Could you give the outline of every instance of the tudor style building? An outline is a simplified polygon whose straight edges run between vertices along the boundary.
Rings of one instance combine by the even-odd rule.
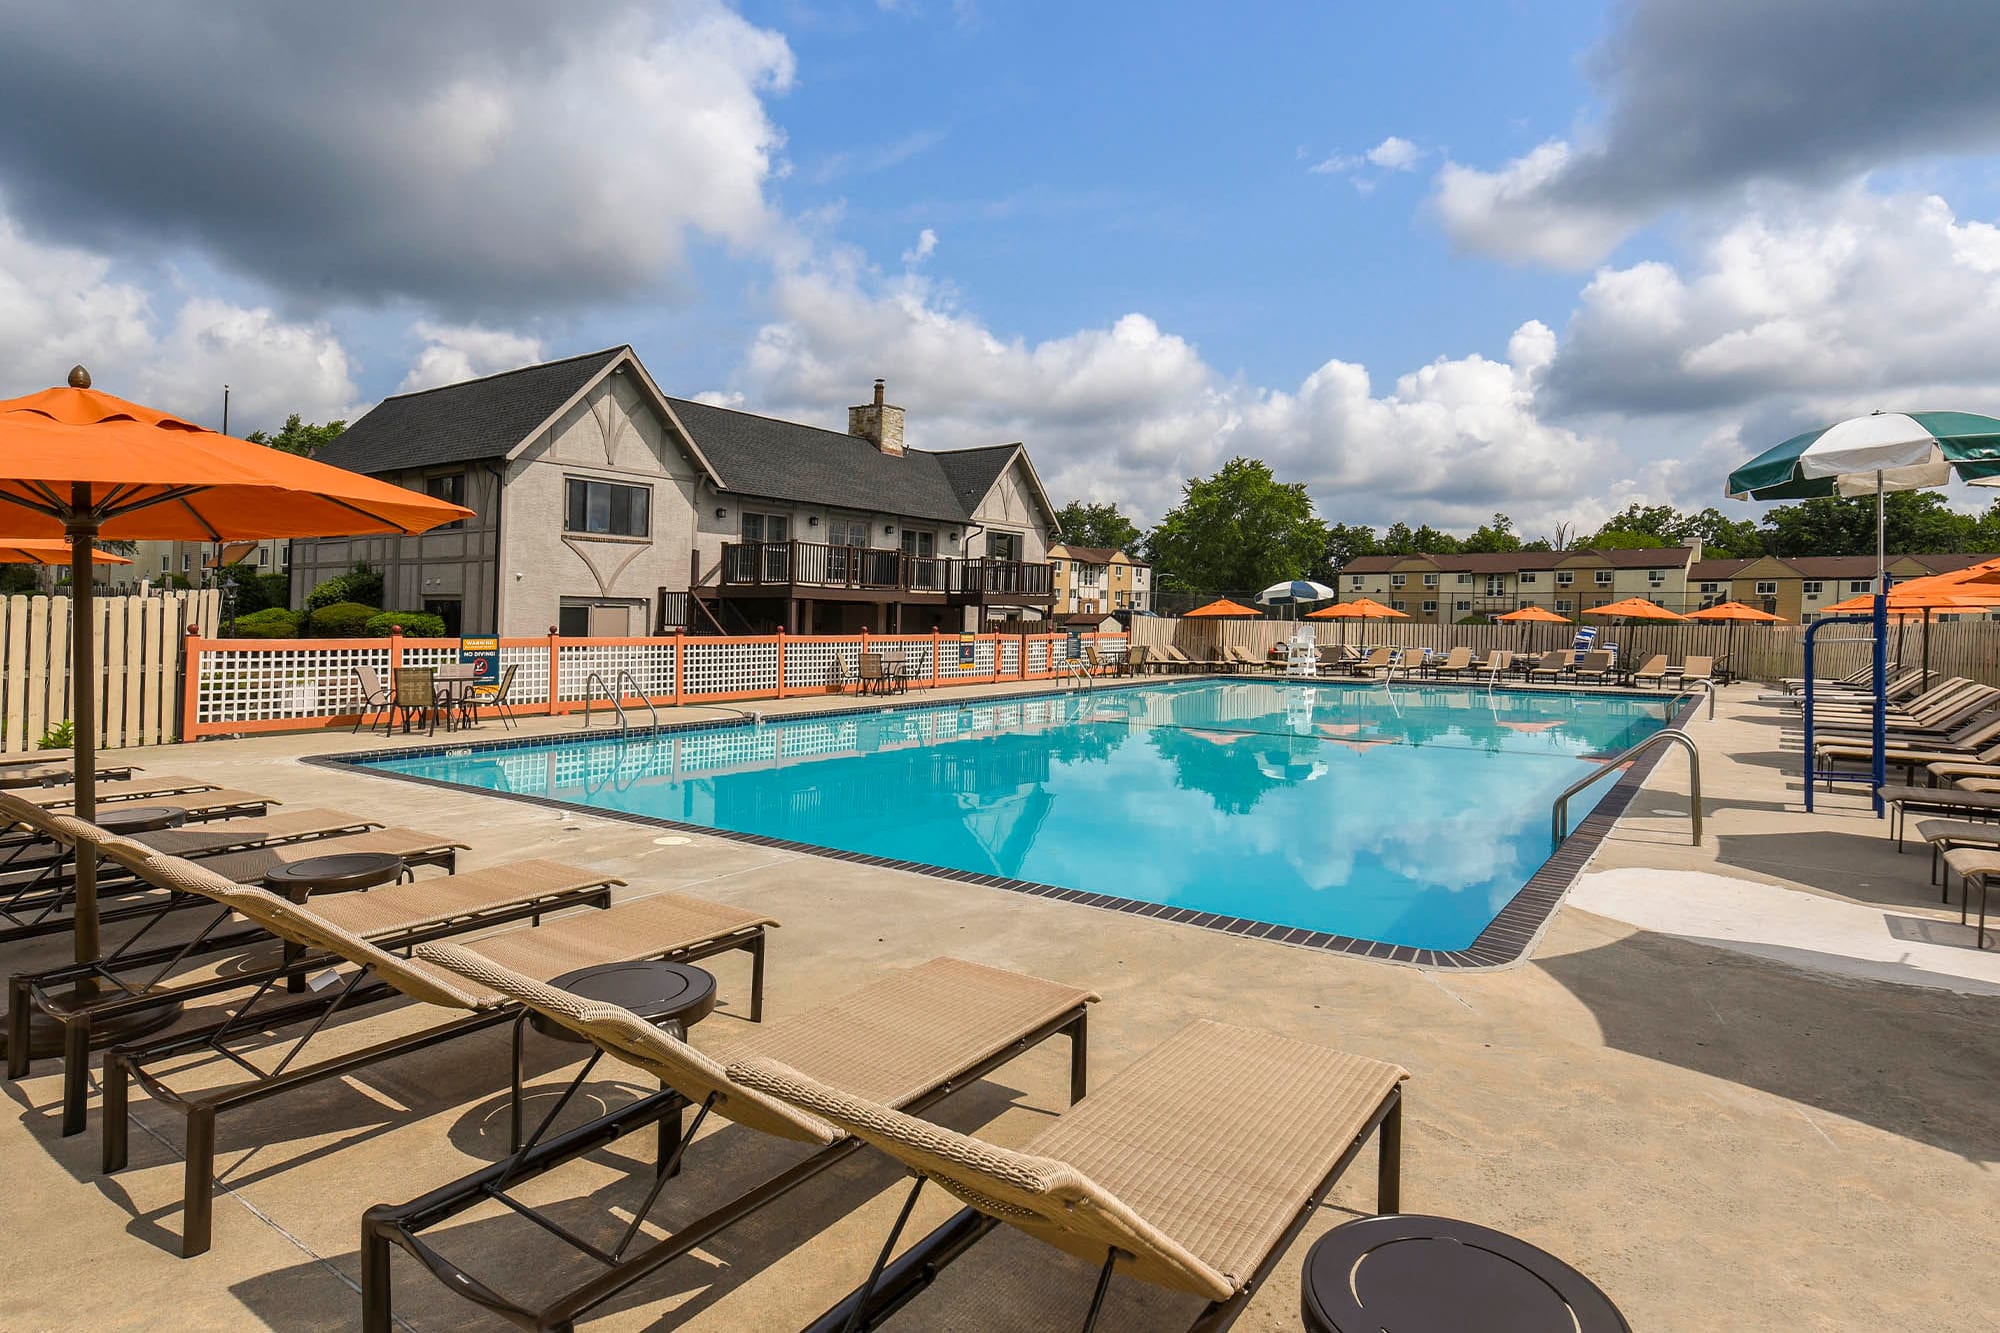
[[[318,581],[363,562],[384,572],[387,605],[439,614],[455,633],[624,635],[661,631],[842,633],[974,629],[991,621],[1041,617],[1055,600],[1048,549],[1055,536],[1054,512],[1022,444],[939,452],[906,447],[903,409],[887,402],[879,380],[871,401],[850,409],[846,433],[664,395],[628,345],[384,400],[320,453],[322,460],[465,504],[476,516],[420,536],[322,539],[293,544],[293,603]]]

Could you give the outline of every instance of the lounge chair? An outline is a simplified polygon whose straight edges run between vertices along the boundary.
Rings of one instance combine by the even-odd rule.
[[[1572,653],[1566,649],[1546,652],[1525,672],[1530,683],[1545,677],[1552,681],[1558,681],[1572,669]]]
[[[1196,670],[1200,664],[1191,659],[1176,646],[1166,645],[1159,649],[1170,668],[1182,673],[1190,673]]]
[[[1460,677],[1473,669],[1472,651],[1469,647],[1459,646],[1453,648],[1441,659],[1429,667],[1431,674],[1437,677],[1450,676],[1454,678]]]
[[[1653,654],[1632,674],[1631,681],[1636,688],[1656,688],[1662,685],[1668,674],[1668,656],[1664,654]]]
[[[1676,685],[1684,687],[1692,682],[1705,681],[1712,683],[1714,658],[1709,655],[1690,655],[1685,657],[1681,666],[1678,670],[1671,673]]]
[[[1905,748],[1947,748],[1967,745],[1969,738],[1983,735],[1991,722],[2000,716],[2000,699],[1969,704],[1964,711],[1945,716],[1935,725],[1885,720],[1885,738],[1887,743]],[[1872,720],[1845,720],[1819,727],[1815,718],[1815,748],[1824,740],[1828,744],[1874,744]]]
[[[1905,820],[1910,813],[1933,814],[1965,819],[2000,819],[2000,791],[1976,791],[1959,788],[1939,788],[1908,786],[1885,786],[1879,789],[1880,798],[1892,809],[1891,832],[1899,852],[1903,849]]]
[[[481,941],[474,947],[429,944],[416,952],[423,964],[515,1001],[576,1033],[622,1062],[661,1080],[663,1092],[545,1141],[546,1122],[512,1157],[401,1206],[374,1206],[364,1215],[361,1262],[364,1333],[388,1333],[393,1323],[390,1246],[401,1246],[452,1290],[526,1328],[559,1328],[847,1158],[862,1140],[735,1080],[729,1062],[776,1058],[825,1082],[914,1115],[962,1085],[984,1077],[1053,1035],[1070,1037],[1072,1104],[1085,1095],[1088,989],[946,957],[884,977],[833,1003],[732,1037],[717,1055],[701,1051],[616,1006],[584,1001],[512,969]],[[678,1112],[684,1106],[699,1107],[695,1120],[656,1171],[655,1191],[637,1208],[619,1249],[586,1251],[602,1268],[595,1277],[538,1310],[464,1270],[426,1243],[420,1233],[496,1196],[540,1222],[541,1214],[503,1192],[510,1181],[534,1176]],[[628,1256],[626,1249],[705,1118],[711,1113],[780,1139],[809,1144],[819,1151]],[[516,1272],[547,1272],[536,1262],[517,1266]],[[573,1246],[569,1230],[548,1228]]]
[[[346,961],[359,969],[328,996],[255,1009],[278,975],[248,978],[262,983],[220,1023],[110,1050],[105,1059],[103,1165],[107,1174],[124,1168],[127,1156],[130,1081],[138,1080],[156,1104],[172,1106],[186,1116],[183,1258],[204,1252],[210,1243],[216,1117],[219,1113],[512,1020],[520,1011],[503,996],[422,963],[388,951],[494,924],[591,902],[600,908],[482,939],[485,955],[540,976],[554,977],[585,966],[650,958],[698,959],[740,948],[753,953],[752,1021],[760,1015],[764,930],[774,919],[758,912],[665,892],[605,907],[616,877],[546,861],[523,862],[408,886],[318,899],[305,907],[220,877],[189,861],[138,854],[137,845],[114,842],[105,851],[156,883],[204,896],[309,952],[293,971]],[[469,1014],[305,1066],[291,1066],[327,1019],[395,994]],[[178,1091],[160,1065],[182,1054],[219,1052],[252,1076],[231,1086]],[[233,1034],[277,1031],[308,1025],[272,1070],[264,1072],[222,1043]],[[514,1065],[518,1092],[519,1046]]]
[[[1277,665],[1266,659],[1261,660],[1246,647],[1239,645],[1228,645],[1225,650],[1231,662],[1247,671],[1268,673]]]
[[[1940,883],[1941,856],[1944,852],[1957,847],[1985,848],[2000,851],[2000,822],[1983,822],[1948,819],[1923,819],[1915,824],[1916,835],[1925,840],[1931,850],[1931,883]],[[1944,901],[1949,902],[1948,882],[1945,883]]]
[[[1376,1211],[1391,1214],[1399,1209],[1401,1085],[1407,1074],[1394,1065],[1251,1029],[1200,1020],[1181,1030],[1013,1151],[925,1122],[767,1058],[740,1060],[728,1068],[732,1079],[864,1139],[911,1171],[917,1181],[881,1257],[886,1260],[922,1186],[933,1181],[966,1207],[887,1268],[879,1259],[864,1284],[814,1325],[873,1328],[932,1280],[937,1270],[1002,1221],[1073,1256],[1101,1265],[1084,1329],[1094,1327],[1114,1271],[1209,1300],[1190,1328],[1225,1329],[1264,1282],[1370,1136],[1380,1134]]]
[[[130,872],[151,896],[124,917],[148,916],[125,942],[99,959],[9,977],[8,1032],[26,1033],[33,1009],[65,1030],[63,1134],[81,1132],[87,1088],[87,1054],[96,1025],[135,1009],[150,1009],[188,994],[184,988],[162,986],[168,975],[191,960],[268,945],[268,934],[260,929],[222,931],[228,913],[219,914],[188,942],[145,949],[134,948],[150,928],[169,914],[210,904],[203,896],[179,892],[138,871],[138,857],[158,854],[143,844],[126,842],[80,820],[61,816],[62,837],[91,844],[103,854],[116,847],[131,851],[124,860],[110,863]],[[221,879],[253,880],[278,865],[319,855],[365,851],[385,852],[401,857],[407,867],[436,866],[451,874],[462,843],[407,829],[383,828],[348,837],[229,853],[192,864]],[[368,902],[372,911],[413,896],[429,911],[482,892],[487,881],[454,881],[447,886],[432,880],[347,896],[342,904]],[[266,975],[285,975],[299,955],[287,946],[277,973],[254,966],[249,971],[226,969],[218,985],[193,992],[202,995],[254,985]],[[560,906],[571,892],[557,882],[543,899],[527,896],[514,916],[501,911],[492,920],[509,920]],[[29,1044],[10,1035],[7,1062],[8,1078],[22,1078],[32,1069]],[[101,988],[100,997],[85,1001],[74,993],[76,982],[88,978]],[[533,887],[529,876],[508,880],[508,890],[523,894]]]
[[[1372,677],[1378,673],[1386,674],[1393,670],[1396,660],[1396,649],[1389,647],[1378,647],[1362,658],[1349,664],[1347,669],[1351,675],[1362,677]]]
[[[2000,878],[2000,852],[1972,847],[1958,847],[1943,853],[1943,864],[1946,877],[1958,876],[1961,887],[1961,923],[1966,925],[1972,889],[1976,886],[1979,891],[1979,905],[1975,936],[1975,947],[1984,950],[1987,946],[1986,920],[1990,885]]]
[[[1574,667],[1571,673],[1573,679],[1581,681],[1587,678],[1602,685],[1613,668],[1616,654],[1606,650],[1590,650]]]
[[[1886,769],[1901,769],[1909,785],[1915,785],[1916,771],[1934,764],[1986,765],[2000,763],[2000,713],[1988,717],[1954,737],[1927,745],[1891,734],[1883,751]],[[1821,766],[1844,760],[1859,763],[1871,763],[1875,752],[1871,736],[1866,739],[1843,735],[1825,739],[1815,736],[1814,764],[1816,775]]]
[[[66,786],[74,783],[74,765],[72,761],[50,762],[38,762],[0,766],[0,789]],[[135,772],[141,771],[136,765],[100,765],[95,771],[99,784],[109,784],[131,780]]]
[[[1514,668],[1518,654],[1505,650],[1493,650],[1484,658],[1474,664],[1474,674],[1492,680],[1496,680]]]

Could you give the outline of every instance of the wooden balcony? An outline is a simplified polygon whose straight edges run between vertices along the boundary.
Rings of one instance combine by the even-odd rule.
[[[718,583],[723,596],[770,597],[807,597],[833,600],[1024,604],[1039,604],[1053,601],[1053,570],[1049,564],[998,560],[968,560],[912,555],[899,550],[790,541],[724,543]]]

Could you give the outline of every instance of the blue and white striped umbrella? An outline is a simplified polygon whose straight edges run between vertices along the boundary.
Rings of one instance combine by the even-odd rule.
[[[1317,582],[1301,579],[1275,584],[1259,593],[1256,600],[1265,604],[1274,604],[1318,601],[1335,599],[1338,595],[1334,589]]]

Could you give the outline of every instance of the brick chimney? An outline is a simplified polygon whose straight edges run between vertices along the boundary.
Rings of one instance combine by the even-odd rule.
[[[904,408],[886,404],[884,381],[879,378],[874,381],[873,403],[849,407],[849,435],[869,440],[883,453],[898,456],[904,455]]]

